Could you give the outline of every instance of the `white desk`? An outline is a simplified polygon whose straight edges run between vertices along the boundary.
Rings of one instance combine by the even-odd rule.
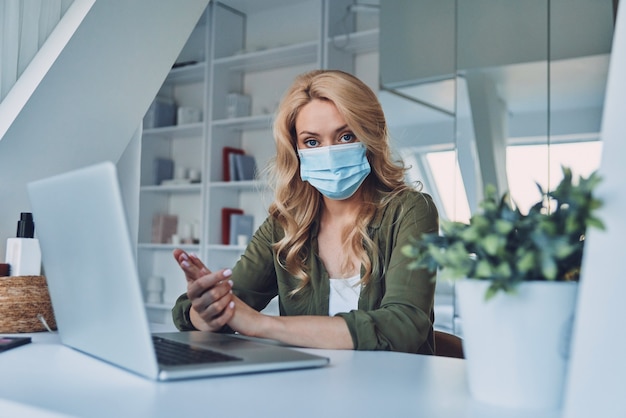
[[[304,350],[330,357],[330,366],[319,369],[267,373],[163,383],[150,381],[60,345],[53,334],[35,334],[33,343],[0,354],[0,411],[29,412],[11,416],[140,417],[183,417],[187,416],[236,417],[415,417],[436,418],[440,417],[499,418],[520,417],[555,418],[560,415],[558,411],[514,411],[478,403],[469,396],[465,376],[465,360],[387,352],[363,352],[332,350]]]

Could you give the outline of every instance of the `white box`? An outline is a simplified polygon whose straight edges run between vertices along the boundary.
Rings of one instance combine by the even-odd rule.
[[[150,106],[143,120],[143,128],[146,129],[156,128],[166,126],[172,126],[175,124],[176,106],[174,102],[170,100],[158,97],[157,97]]]
[[[250,96],[237,93],[229,93],[227,99],[227,107],[226,112],[227,118],[231,118],[240,117],[250,116],[251,112],[251,98]]]
[[[198,108],[186,106],[182,106],[177,108],[177,125],[183,125],[188,124],[197,123],[202,121],[202,110]]]

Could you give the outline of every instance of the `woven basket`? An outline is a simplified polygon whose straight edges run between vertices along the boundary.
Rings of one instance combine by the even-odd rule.
[[[41,276],[11,276],[9,277],[0,277],[0,333],[17,333],[38,332],[47,330],[37,314],[41,314],[51,329],[57,329],[45,277]]]

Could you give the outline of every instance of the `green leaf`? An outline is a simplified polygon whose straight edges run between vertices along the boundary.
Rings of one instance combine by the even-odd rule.
[[[534,253],[530,252],[524,252],[518,260],[516,266],[517,270],[521,272],[528,272],[532,270],[535,264],[535,257]]]
[[[554,255],[557,259],[563,259],[574,253],[577,249],[577,245],[570,245],[566,239],[563,237],[560,239],[554,240],[554,243],[552,251]]]
[[[557,273],[557,267],[556,263],[552,257],[547,255],[541,257],[542,264],[541,262],[541,272],[543,276],[546,280],[555,280]]]
[[[498,264],[498,265],[495,272],[496,273],[496,277],[503,279],[505,278],[508,279],[512,277],[512,271],[510,266],[507,262],[503,261]]]
[[[497,293],[499,289],[493,284],[490,286],[489,286],[485,294],[485,301],[488,301],[494,297]]]
[[[405,256],[409,258],[413,258],[418,256],[418,250],[412,245],[408,244],[401,247],[401,253]]]
[[[502,235],[506,235],[510,233],[514,228],[514,223],[508,220],[502,220],[500,219],[495,221],[494,228],[497,233]]]
[[[605,227],[603,222],[597,218],[596,217],[592,217],[588,219],[586,223],[587,227],[592,227],[601,230],[605,230]]]
[[[494,256],[496,255],[501,247],[504,243],[503,238],[498,236],[494,234],[490,234],[483,238],[482,243],[481,241],[482,246],[487,254]]]
[[[476,264],[476,266],[474,275],[478,278],[489,278],[493,277],[494,273],[494,272],[491,265],[488,261],[484,260],[479,260]]]
[[[479,231],[479,228],[471,226],[462,231],[459,235],[461,239],[467,242],[471,243],[479,241],[481,239],[481,235]]]

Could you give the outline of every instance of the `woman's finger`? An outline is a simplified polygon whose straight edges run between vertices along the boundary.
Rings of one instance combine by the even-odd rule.
[[[180,249],[176,249],[173,251],[173,255],[180,267],[184,272],[188,282],[192,282],[200,277],[212,273],[202,262],[195,254],[189,254],[184,251]]]

